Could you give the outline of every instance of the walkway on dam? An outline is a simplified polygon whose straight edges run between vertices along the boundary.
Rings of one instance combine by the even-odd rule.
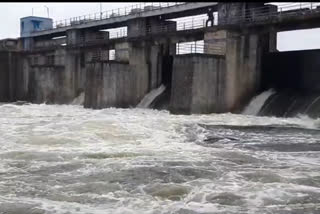
[[[187,17],[180,21],[170,24],[154,26],[145,29],[145,36],[153,35],[161,36],[170,34],[171,38],[175,33],[179,38],[179,32],[186,34],[197,34],[202,33],[206,30],[212,30],[230,27],[231,28],[237,28],[245,26],[257,26],[261,25],[265,27],[269,25],[277,25],[278,31],[292,30],[291,29],[294,24],[295,31],[301,24],[301,28],[305,28],[309,24],[313,27],[320,27],[320,3],[284,3],[271,9],[273,5],[266,5],[262,7],[247,10],[243,15],[234,16],[231,18],[222,19],[215,16],[216,21],[214,26],[208,28],[206,25],[207,17],[204,15],[199,18]],[[187,9],[203,8],[207,8],[216,4],[217,3],[174,3],[166,4],[167,6],[159,4],[159,5],[154,4],[143,7],[143,3],[130,10],[137,11],[134,13],[128,9],[111,10],[113,11],[110,16],[110,11],[102,13],[102,15],[98,19],[88,19],[93,16],[97,18],[97,15],[89,15],[71,19],[62,26],[59,27],[59,24],[64,22],[56,22],[53,29],[43,31],[35,32],[31,35],[37,36],[54,33],[58,30],[64,31],[70,28],[86,28],[88,24],[93,25],[97,25],[102,24],[102,21],[109,20],[110,23],[115,21],[120,22],[119,18],[127,17],[123,22],[133,18],[133,15],[141,17],[144,12],[162,10],[162,13],[170,13],[169,8],[175,8],[176,12],[183,9],[181,6],[189,5]],[[126,27],[119,28],[112,33],[107,41],[103,38],[92,41],[81,41],[78,45],[83,46],[87,46],[112,42],[112,40],[126,40],[128,36]],[[65,42],[65,39],[48,41],[38,45],[37,49],[59,46]],[[142,37],[140,31],[135,35],[132,31],[129,38],[138,37],[136,38]],[[304,20],[308,20],[307,24]],[[179,10],[176,8],[181,7]]]

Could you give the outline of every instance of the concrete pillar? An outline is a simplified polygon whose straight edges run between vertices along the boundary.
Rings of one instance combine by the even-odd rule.
[[[191,114],[214,113],[225,112],[225,106],[225,58],[222,56],[207,55],[199,54],[190,54],[186,55],[181,55],[175,56],[173,66],[173,74],[170,104],[170,112],[176,114]]]
[[[207,54],[221,55],[225,55],[226,51],[226,41],[227,37],[226,32],[225,30],[219,30],[221,31],[209,32],[205,32],[204,37],[204,53]]]
[[[129,62],[129,44],[126,42],[122,42],[124,43],[116,43],[115,46],[115,60],[121,62]]]
[[[134,37],[145,36],[147,32],[146,27],[148,26],[146,25],[147,21],[146,18],[136,18],[138,19],[129,20],[128,23],[127,35],[130,39],[130,37]]]
[[[151,34],[156,34],[161,33],[172,32],[176,31],[176,22],[174,21],[166,21],[162,20],[158,17],[151,17],[149,18],[139,18],[132,20],[131,19],[128,23],[128,37],[132,37],[145,36]]]
[[[34,39],[31,37],[25,37],[27,38],[22,38],[23,50],[28,51],[32,50],[34,47]]]
[[[94,31],[89,29],[85,29],[84,34],[84,42],[93,42],[98,41],[109,40],[109,32],[107,31]]]
[[[245,20],[248,20],[254,18],[255,14],[255,12],[254,8],[264,7],[264,2],[254,3],[237,2],[235,3],[228,3],[220,2],[222,3],[218,3],[218,24],[234,24],[242,22]]]
[[[225,95],[226,101],[226,111],[234,111],[240,108],[250,100],[256,93],[259,89],[260,83],[261,63],[262,51],[260,35],[256,33],[243,33],[235,31],[227,31],[226,56],[226,85],[225,89],[226,91]]]
[[[148,45],[143,41],[138,41],[140,42],[135,42],[129,43],[129,64],[131,68],[131,71],[134,72],[134,81],[133,79],[135,86],[135,104],[138,104],[145,94],[150,90],[149,85],[149,79],[150,75],[149,73],[148,54]]]
[[[269,35],[269,52],[277,52],[277,32],[275,28],[273,26],[270,30]]]
[[[132,73],[129,69],[129,65],[125,63],[113,62],[94,62],[87,65],[88,72],[87,73],[87,82],[85,90],[85,108],[89,108],[98,109],[112,107],[118,107],[125,108],[131,106],[135,106],[133,96],[135,91],[132,88],[132,84],[134,80],[131,76]]]
[[[67,41],[67,45],[76,45],[84,42],[84,40],[83,33],[78,29],[71,29],[66,31]]]

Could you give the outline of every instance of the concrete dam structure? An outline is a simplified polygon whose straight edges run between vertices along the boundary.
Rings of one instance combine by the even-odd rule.
[[[317,3],[302,3],[298,8],[290,6],[279,7],[265,3],[218,3],[214,2],[200,3],[159,3],[141,4],[133,8],[126,8],[89,16],[83,16],[53,23],[52,19],[32,16],[21,19],[21,38],[0,40],[0,102],[11,102],[23,100],[35,103],[62,104],[71,104],[78,96],[84,96],[83,104],[85,108],[98,109],[112,107],[125,108],[136,107],[146,95],[163,85],[163,90],[152,97],[153,101],[145,101],[150,107],[166,109],[175,114],[201,114],[208,113],[241,112],[254,96],[270,88],[274,88],[279,92],[270,97],[260,111],[262,115],[291,116],[303,109],[303,113],[316,117],[320,106],[319,91],[319,51],[301,51],[301,53],[278,52],[276,48],[277,40],[277,32],[320,27],[320,9]],[[214,13],[215,24],[207,26],[207,18],[186,18],[182,23],[176,19],[210,13]],[[287,102],[288,94],[300,94],[310,94],[310,101],[300,101],[294,98]],[[274,107],[281,99],[282,110],[273,111]],[[299,64],[293,66],[292,61]]]

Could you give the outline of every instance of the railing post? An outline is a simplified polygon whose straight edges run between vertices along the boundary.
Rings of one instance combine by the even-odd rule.
[[[191,43],[191,52],[189,53],[192,53],[192,47],[193,45]]]
[[[195,54],[197,50],[197,45],[195,40]]]
[[[190,29],[193,29],[194,25],[193,27],[194,23],[194,18],[192,18],[192,28]]]
[[[178,56],[179,54],[179,43],[177,43],[178,47]]]

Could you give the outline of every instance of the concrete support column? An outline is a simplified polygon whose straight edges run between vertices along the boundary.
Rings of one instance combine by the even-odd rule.
[[[128,42],[125,42],[121,43],[116,43],[115,46],[115,60],[121,62],[129,62],[129,44]]]
[[[149,90],[149,76],[150,76],[149,72],[150,70],[148,62],[148,50],[149,46],[143,41],[138,41],[140,42],[135,42],[129,43],[129,64],[131,68],[131,72],[134,72],[134,82],[135,88],[135,100],[134,104],[138,104],[140,101]]]
[[[264,3],[263,2],[255,3],[247,3],[243,2],[231,3],[222,3],[222,2],[218,4],[218,16],[219,24],[233,24],[240,23],[244,21],[249,21],[250,19],[254,19],[256,11],[254,9],[256,8],[263,7]]]
[[[83,31],[84,37],[84,42],[93,42],[98,41],[109,40],[109,32],[107,31],[94,31],[89,29],[85,29],[84,33]]]
[[[176,31],[176,22],[174,21],[168,21],[162,20],[158,17],[152,17],[148,18],[140,18],[128,21],[128,37],[133,37],[144,36],[152,34],[157,34],[161,33],[174,32]]]
[[[147,33],[147,22],[146,18],[136,18],[138,19],[129,20],[128,23],[127,35],[130,39],[130,37],[134,37],[145,36]]]
[[[224,30],[219,30],[221,31],[209,32],[205,32],[204,37],[204,53],[207,54],[222,55],[224,56],[226,52],[226,42],[227,38],[226,31]]]
[[[84,42],[83,40],[84,36],[83,38],[83,33],[78,29],[71,29],[66,31],[67,39],[67,45],[76,45],[82,43],[80,42]]]
[[[34,39],[31,37],[25,37],[27,38],[23,38],[22,41],[23,50],[28,51],[32,50],[34,47]]]
[[[222,56],[207,55],[199,54],[190,54],[186,55],[181,55],[175,56],[173,67],[173,75],[170,104],[170,112],[176,114],[189,114],[214,113],[225,112],[225,62],[225,58]]]
[[[225,86],[226,111],[234,111],[242,107],[255,95],[258,90],[260,85],[261,65],[262,50],[261,43],[260,35],[256,33],[250,32],[245,33],[234,31],[227,31],[226,56],[226,79]]]
[[[275,28],[273,26],[270,30],[269,37],[269,52],[277,52],[277,32]]]

